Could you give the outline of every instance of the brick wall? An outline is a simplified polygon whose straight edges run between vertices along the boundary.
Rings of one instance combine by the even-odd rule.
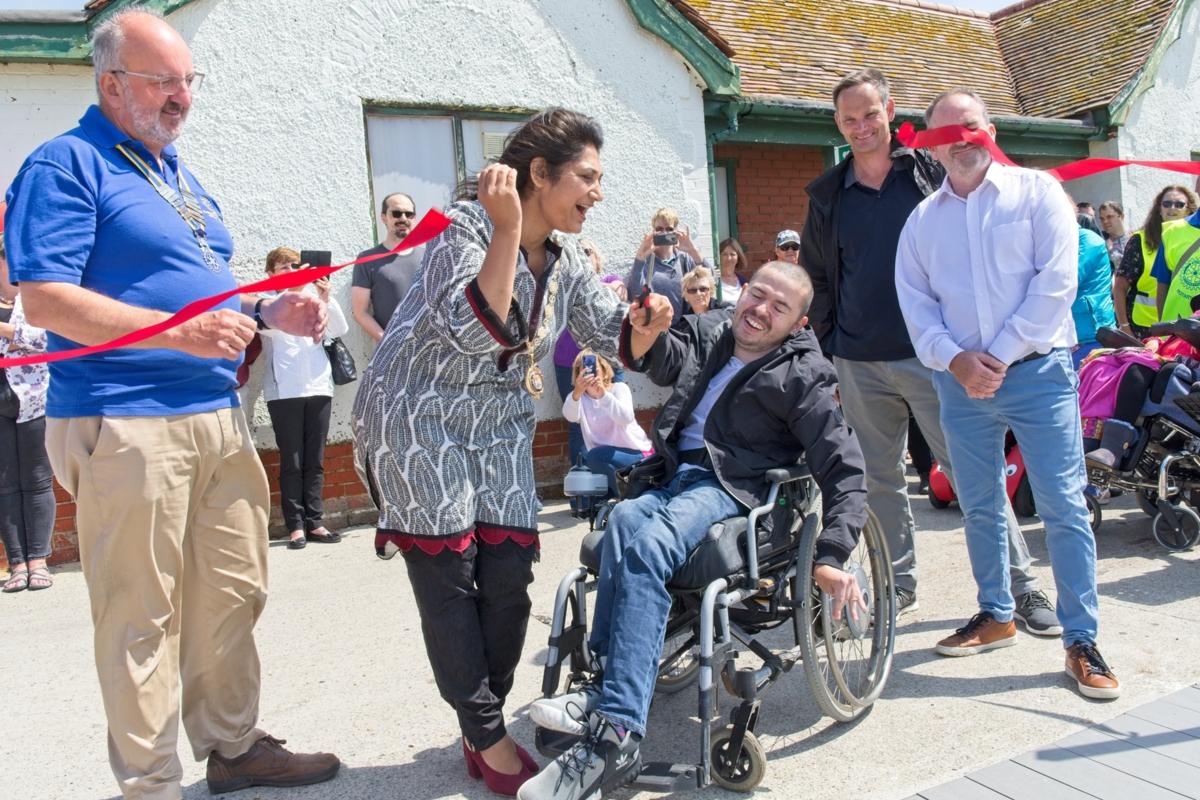
[[[377,513],[353,466],[351,446],[348,442],[328,445],[325,454],[325,476],[324,499],[326,524],[332,529],[373,524],[377,518]],[[540,495],[544,498],[562,497],[562,479],[569,466],[567,423],[562,418],[540,421],[535,432],[534,445],[535,477]],[[57,514],[52,542],[53,552],[50,564],[61,564],[80,560],[75,523],[75,506],[69,495],[55,482]],[[286,536],[279,500],[278,472],[279,454],[274,449],[259,452],[268,476],[271,495],[270,534],[274,539]],[[657,408],[638,410],[637,419],[648,432]],[[7,569],[7,559],[0,544],[0,569]]]
[[[781,145],[723,144],[715,148],[715,159],[736,161],[734,173],[738,238],[745,249],[751,264],[758,265],[773,258],[775,236],[782,229],[802,230],[808,207],[805,186],[825,170],[824,150],[816,147]]]

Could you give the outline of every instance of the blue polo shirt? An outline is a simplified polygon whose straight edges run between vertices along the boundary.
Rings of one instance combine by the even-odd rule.
[[[62,282],[80,286],[127,304],[174,313],[192,301],[236,287],[228,262],[234,247],[217,205],[189,170],[184,173],[204,212],[209,241],[218,258],[219,272],[209,270],[188,224],[115,147],[123,143],[157,170],[157,162],[142,144],[126,136],[94,105],[83,116],[78,127],[42,145],[27,158],[8,191],[4,234],[12,280]],[[51,364],[47,416],[161,416],[202,412],[237,406],[236,369],[242,360],[202,359],[169,349],[123,349]],[[162,150],[163,178],[177,190],[180,163],[173,145]],[[77,348],[79,344],[51,332],[48,345],[51,352]],[[240,299],[236,296],[219,306],[238,310]]]

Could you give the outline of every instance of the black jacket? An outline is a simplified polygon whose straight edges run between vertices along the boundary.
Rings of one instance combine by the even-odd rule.
[[[719,482],[739,503],[749,509],[764,504],[770,488],[764,476],[769,469],[795,463],[804,455],[823,495],[823,529],[817,548],[817,561],[841,566],[854,548],[866,519],[866,490],[863,458],[857,440],[847,426],[835,396],[836,376],[810,331],[804,330],[788,338],[778,349],[745,366],[727,385],[706,419],[704,438]],[[634,370],[646,372],[656,384],[675,388],[655,421],[652,435],[656,452],[666,459],[668,481],[678,468],[677,444],[679,435],[714,375],[727,364],[735,349],[730,313],[712,312],[684,317],[684,324],[660,337],[642,360],[629,363]]]
[[[852,156],[832,167],[805,188],[810,199],[801,245],[801,263],[809,273],[814,289],[814,294],[809,313],[810,323],[824,350],[828,351],[830,334],[836,325],[840,274],[842,266],[838,237],[837,210]],[[894,161],[898,160],[911,171],[916,185],[926,197],[940,187],[945,175],[944,169],[927,152],[904,147],[893,137],[891,157]]]

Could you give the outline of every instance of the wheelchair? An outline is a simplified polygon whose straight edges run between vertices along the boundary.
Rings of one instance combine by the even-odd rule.
[[[1184,363],[1167,363],[1160,369],[1135,424],[1115,449],[1119,459],[1112,466],[1086,458],[1088,480],[1093,486],[1133,492],[1141,509],[1152,518],[1152,532],[1157,542],[1169,551],[1187,551],[1200,542],[1200,514],[1195,510],[1200,504],[1200,371]],[[1150,326],[1151,336],[1179,336],[1194,347],[1200,346],[1200,320],[1186,318]],[[1140,346],[1141,341],[1104,327],[1098,333],[1098,339],[1105,347]],[[1084,438],[1085,452],[1101,446],[1101,440]]]
[[[745,515],[717,522],[667,585],[672,598],[655,692],[672,694],[696,682],[701,733],[698,764],[646,763],[632,785],[636,789],[664,792],[690,787],[703,788],[713,781],[727,789],[749,793],[761,783],[766,773],[766,753],[755,735],[763,691],[801,662],[807,682],[821,710],[839,722],[849,722],[866,713],[883,690],[890,671],[895,643],[896,612],[893,567],[879,521],[870,513],[857,547],[844,567],[856,577],[869,612],[854,620],[846,613],[835,621],[831,599],[821,591],[811,575],[821,523],[822,497],[808,467],[801,463],[768,471],[764,477],[771,487],[766,502]],[[617,501],[602,499],[607,489],[595,491],[601,502],[580,505],[593,527],[581,543],[580,566],[568,572],[558,585],[543,677],[543,697],[574,690],[595,677],[601,669],[587,645],[587,593],[599,572],[600,544],[609,513]],[[534,733],[537,750],[552,759],[573,745],[577,738],[538,727]],[[770,649],[757,635],[788,624],[795,644],[782,652]],[[728,725],[715,724],[718,676],[727,692],[738,701],[730,713]],[[739,645],[762,662],[761,666],[738,667]],[[628,483],[639,484],[638,471],[648,462],[640,462],[623,476]]]

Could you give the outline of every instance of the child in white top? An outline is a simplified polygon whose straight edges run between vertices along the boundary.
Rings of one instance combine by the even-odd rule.
[[[653,452],[652,444],[636,420],[631,392],[626,383],[613,383],[613,370],[606,360],[585,349],[576,358],[572,368],[573,390],[563,403],[563,415],[568,421],[580,424],[586,449],[585,462],[589,469],[607,476],[611,495],[616,495],[615,470],[637,462]]]

